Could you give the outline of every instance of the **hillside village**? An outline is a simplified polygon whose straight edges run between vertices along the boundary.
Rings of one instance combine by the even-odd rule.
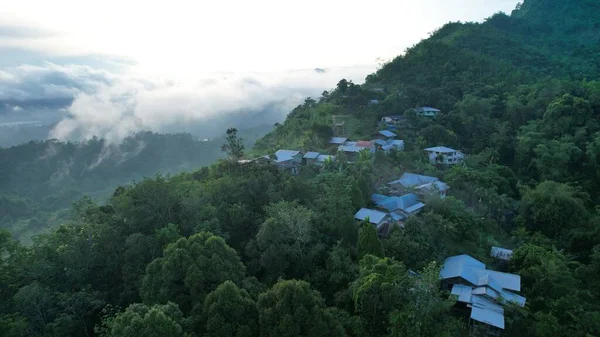
[[[499,336],[505,325],[504,306],[511,302],[523,308],[526,299],[516,293],[520,290],[520,276],[487,269],[483,263],[466,254],[447,258],[444,262],[439,276],[442,281],[442,288],[457,298],[456,310],[469,317],[471,336]],[[376,186],[377,192],[371,195],[370,203],[373,207],[359,209],[354,215],[357,224],[368,223],[373,224],[380,239],[385,240],[395,227],[402,230],[407,219],[419,214],[430,198],[444,199],[451,187],[436,177],[405,171],[398,179]],[[330,138],[328,142],[329,153],[282,149],[278,150],[272,155],[266,155],[250,160],[238,160],[240,164],[254,163],[273,165],[293,175],[298,175],[304,166],[314,166],[319,168],[332,163],[339,153],[343,153],[349,165],[360,161],[362,156],[368,158],[379,152],[387,155],[405,150],[404,140],[397,139],[397,132],[408,126],[406,119],[403,115],[383,116],[381,120],[385,128],[374,133],[371,140],[352,140],[346,137],[336,136]],[[466,156],[460,151],[444,146],[437,146],[422,149],[423,155],[431,164],[445,166],[461,164]],[[496,265],[502,269],[506,269],[506,264],[512,254],[511,250],[493,246],[489,255],[497,261]],[[441,111],[430,106],[413,109],[419,117],[436,117]],[[334,132],[344,124],[334,122],[333,128]],[[369,100],[369,105],[380,103],[376,100]]]

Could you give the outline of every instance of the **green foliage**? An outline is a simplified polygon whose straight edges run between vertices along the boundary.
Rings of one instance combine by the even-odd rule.
[[[250,337],[257,336],[258,330],[258,313],[256,304],[250,297],[246,291],[238,288],[232,281],[226,281],[218,287],[206,297],[204,304],[204,309],[203,314],[206,320],[205,327],[205,337]]]
[[[226,152],[231,160],[237,161],[243,157],[245,148],[243,144],[243,139],[237,137],[237,129],[233,128],[229,128],[226,133],[227,134],[226,139],[226,143],[221,146],[221,151]]]
[[[172,302],[162,305],[155,305],[150,307],[143,304],[134,304],[130,306],[124,311],[112,317],[108,317],[104,320],[103,325],[96,329],[99,335],[105,337],[161,337],[165,336],[182,337],[188,337],[192,336],[189,329],[189,324],[177,306]]]
[[[167,246],[162,257],[156,259],[147,266],[140,291],[145,302],[151,304],[165,303],[172,301],[179,305],[183,312],[188,313],[196,306],[203,303],[205,296],[223,282],[229,279],[237,283],[241,281],[245,273],[245,268],[235,250],[226,245],[223,239],[207,232],[202,232],[187,238],[183,238]]]
[[[370,254],[379,257],[385,257],[384,252],[382,244],[378,237],[377,232],[375,228],[372,224],[368,222],[363,222],[360,226],[357,249],[357,254],[359,259],[362,259],[365,255]]]
[[[344,336],[343,329],[326,308],[319,293],[310,289],[310,285],[303,281],[291,280],[278,282],[269,290],[259,296],[258,304],[260,327],[260,337],[266,337],[337,336]]]

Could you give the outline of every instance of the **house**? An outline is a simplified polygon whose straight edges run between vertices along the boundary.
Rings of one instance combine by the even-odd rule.
[[[380,236],[387,236],[392,228],[390,225],[392,224],[391,216],[386,213],[379,211],[371,209],[365,208],[361,208],[354,216],[355,219],[359,221],[368,221],[375,226],[377,231]]]
[[[507,249],[493,246],[491,249],[490,254],[491,257],[504,261],[509,261],[514,251]]]
[[[376,149],[374,141],[358,141],[356,142],[347,142],[339,146],[337,150],[344,152],[348,158],[348,162],[354,162],[358,160],[358,156],[361,151],[367,151],[371,153],[374,153]]]
[[[399,197],[397,196],[388,196],[377,194],[372,194],[372,200],[375,204],[377,209],[381,211],[387,212],[390,216],[400,227],[404,227],[404,221],[409,217],[419,212],[425,205],[419,201],[415,194],[410,193]]]
[[[436,164],[438,163],[448,165],[456,164],[461,162],[464,160],[465,156],[461,151],[446,147],[442,146],[438,146],[436,147],[427,148],[423,151],[425,151],[428,157],[431,162]]]
[[[398,135],[388,130],[381,130],[376,133],[375,136],[376,139],[372,141],[375,145],[376,149],[381,150],[388,152],[393,149],[400,151],[404,150],[404,140],[399,140],[393,139]]]
[[[430,195],[437,194],[442,198],[445,198],[449,186],[445,183],[439,180],[439,178],[406,172],[397,180],[387,183],[394,190],[401,193],[414,192],[422,198]]]
[[[433,117],[438,115],[441,111],[441,110],[435,108],[429,107],[417,107],[419,108],[415,108],[414,110],[418,116]]]
[[[307,152],[303,157],[303,161],[302,159],[303,164],[307,165],[311,164],[315,164],[320,154],[319,152]]]
[[[375,135],[375,138],[378,139],[386,141],[386,142],[392,140],[397,136],[395,133],[388,130],[380,130],[382,131],[378,131]]]
[[[382,117],[381,121],[388,124],[394,124],[398,125],[403,124],[406,120],[405,116],[403,115],[389,115],[391,116],[386,116]]]
[[[327,161],[331,161],[335,160],[335,156],[331,155],[320,154],[317,158],[315,164],[319,166],[320,166],[324,165]]]
[[[440,277],[443,289],[450,290],[451,294],[457,297],[457,306],[469,311],[470,322],[474,325],[483,324],[487,334],[497,335],[505,326],[503,306],[507,303],[511,302],[524,308],[526,299],[515,293],[521,291],[520,276],[486,269],[486,265],[470,256],[464,254],[447,258],[440,272]]]
[[[379,100],[375,99],[371,99],[370,101],[369,99],[368,105],[374,105],[379,104]]]
[[[273,157],[267,156],[261,157],[270,161],[280,168],[289,171],[291,174],[295,175],[299,173],[299,167],[302,163],[303,155],[300,151],[292,150],[278,150]]]
[[[342,137],[331,137],[329,144],[340,145],[342,145],[348,141],[348,138]]]

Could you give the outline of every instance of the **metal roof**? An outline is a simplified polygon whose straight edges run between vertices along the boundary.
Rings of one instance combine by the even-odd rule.
[[[275,153],[276,159],[277,157],[276,162],[282,162],[287,161],[292,159],[299,154],[300,154],[300,151],[292,150],[279,150]]]
[[[336,144],[340,145],[345,143],[348,139],[349,138],[339,137],[332,137],[329,142],[331,144]]]
[[[321,154],[318,152],[307,152],[303,157],[303,158],[310,159],[315,159]]]
[[[470,318],[477,321],[502,329],[505,329],[504,314],[487,308],[472,307]]]
[[[411,193],[399,197],[397,196],[390,197],[377,201],[376,200],[376,204],[384,208],[390,212],[401,210],[410,213],[415,211],[425,206],[425,205],[419,202],[417,196]]]
[[[416,108],[416,110],[421,111],[427,111],[436,112],[440,112],[441,110],[431,107],[418,107],[420,108]]]
[[[378,131],[378,133],[386,137],[393,137],[397,136],[396,134],[388,130],[380,130],[382,131]]]
[[[388,216],[386,213],[371,209],[363,208],[362,208],[355,214],[354,218],[360,220],[364,221],[367,217],[369,218],[369,222],[374,224],[378,224]]]
[[[438,178],[429,176],[422,175],[411,173],[405,172],[398,180],[387,183],[390,184],[400,184],[406,188],[416,187],[422,185],[434,182],[439,180]]]
[[[382,201],[383,200],[388,198],[389,197],[384,195],[378,194],[374,194],[371,196],[371,200],[374,202]]]
[[[486,270],[493,278],[495,280],[500,284],[502,288],[514,291],[521,291],[521,277],[518,275],[500,272],[495,271],[491,270]]]
[[[322,162],[324,162],[329,159],[331,160],[335,160],[335,156],[331,155],[328,155],[322,154],[317,157],[317,161]]]
[[[442,146],[438,146],[436,147],[426,148],[425,151],[432,152],[447,153],[456,152],[460,152],[460,151],[450,148]]]
[[[378,145],[385,146],[388,144],[385,140],[377,139],[373,141],[375,142],[374,143]]]
[[[415,187],[419,190],[428,192],[435,191],[446,191],[450,188],[447,184],[440,181],[436,181],[436,182],[426,184],[419,186]]]
[[[486,265],[479,261],[469,256],[469,255],[464,254],[461,255],[450,257],[445,260],[442,270],[440,271],[440,275],[442,279],[446,279],[460,277],[464,279],[474,285],[476,285],[478,280],[477,276],[472,269],[485,269]]]
[[[491,249],[490,256],[493,257],[504,260],[509,260],[513,253],[513,251],[508,249],[493,246]]]
[[[471,303],[471,298],[473,289],[469,286],[458,284],[454,284],[451,291],[451,294],[459,296],[458,297],[458,301],[460,302],[467,303]]]
[[[352,146],[346,145],[342,145],[338,147],[339,152],[340,151],[347,152],[359,152],[365,150],[365,148],[364,147]]]
[[[368,148],[373,146],[373,141],[368,141],[360,140],[356,142],[356,145],[357,147]]]

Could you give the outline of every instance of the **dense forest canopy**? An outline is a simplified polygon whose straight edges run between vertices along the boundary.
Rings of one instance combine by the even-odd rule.
[[[249,152],[234,129],[227,130],[223,158],[213,165],[173,175],[159,175],[115,188],[103,204],[86,197],[75,201],[64,224],[52,231],[35,237],[29,246],[17,242],[7,230],[0,230],[0,336],[356,336],[379,337],[420,336],[468,336],[470,322],[454,309],[457,298],[441,290],[439,276],[442,261],[452,255],[465,254],[521,277],[521,294],[527,299],[526,306],[506,305],[504,336],[600,336],[600,216],[598,212],[600,171],[600,5],[592,0],[526,0],[510,15],[498,13],[482,23],[449,23],[366,78],[364,86],[341,79],[336,88],[298,106]],[[347,135],[353,139],[370,139],[385,115],[403,115],[407,122],[396,131],[406,144],[404,152],[362,154],[350,165],[342,152],[322,166],[304,166],[296,176],[270,165],[237,160],[272,154],[279,149],[331,152],[332,118],[344,114]],[[371,205],[371,193],[406,171],[439,177],[451,187],[446,198],[429,197],[423,210],[385,238],[379,238],[373,226],[353,220],[356,210]],[[36,201],[58,193],[45,170],[34,181],[22,170],[3,164],[2,189]],[[78,168],[65,186],[81,188],[103,183],[120,166],[108,161],[97,175],[80,172],[92,162],[73,158],[73,166]],[[422,152],[425,147],[441,145],[460,149],[469,155],[463,164],[451,166],[433,165]],[[49,146],[36,143],[0,151],[11,158],[38,158]],[[492,245],[514,249],[510,261],[504,266],[488,256]],[[412,107],[433,106],[443,110],[437,118],[417,117]],[[8,197],[3,212],[16,213],[28,208]],[[147,170],[170,170],[177,160]],[[132,164],[130,173],[146,165],[146,158]],[[40,170],[31,160],[21,160],[22,167]],[[161,147],[146,154],[150,157],[174,148]],[[75,145],[61,144],[65,152]]]

